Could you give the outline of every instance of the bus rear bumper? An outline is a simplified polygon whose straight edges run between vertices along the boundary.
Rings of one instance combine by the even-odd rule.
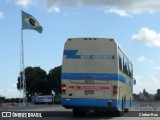
[[[83,108],[87,109],[87,108],[91,110],[105,109],[110,110],[117,110],[117,107],[118,101],[114,99],[96,99],[80,98],[62,98],[61,101],[62,106],[64,106],[66,108]]]

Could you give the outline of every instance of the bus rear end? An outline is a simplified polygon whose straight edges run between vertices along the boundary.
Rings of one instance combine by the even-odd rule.
[[[68,39],[66,43],[65,44],[63,58],[61,82],[62,90],[62,96],[61,103],[64,107],[73,109],[73,113],[75,114],[89,110],[103,110],[101,109],[113,110],[117,109],[117,101],[118,83],[116,80],[118,79],[117,70],[118,72],[117,57],[117,46],[113,39],[93,38],[71,38],[73,39]]]

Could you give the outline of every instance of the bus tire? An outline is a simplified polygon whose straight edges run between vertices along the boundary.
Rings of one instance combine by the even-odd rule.
[[[126,108],[126,99],[125,97],[124,106],[124,112],[127,113],[129,112],[129,108]]]
[[[121,111],[117,111],[116,114],[117,117],[121,117],[122,116],[122,112]]]
[[[129,108],[126,108],[125,111],[127,114],[129,112]]]
[[[130,97],[130,107],[132,107],[132,99]]]
[[[76,117],[80,117],[86,115],[86,111],[81,110],[77,108],[74,108],[73,111],[73,116]]]
[[[116,116],[119,117],[123,116],[124,112],[124,101],[122,97],[121,108],[121,110],[119,111],[117,111]]]
[[[124,99],[122,98],[121,111],[121,113],[122,117],[124,114],[124,108],[125,102],[124,104]]]

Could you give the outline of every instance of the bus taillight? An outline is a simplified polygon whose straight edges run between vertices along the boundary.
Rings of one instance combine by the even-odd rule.
[[[113,88],[113,94],[117,94],[117,87],[118,89],[117,85],[114,85]]]
[[[61,89],[62,94],[66,94],[66,84],[62,84]]]

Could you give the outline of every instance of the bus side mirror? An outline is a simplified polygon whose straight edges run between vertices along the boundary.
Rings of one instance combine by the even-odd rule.
[[[135,86],[136,84],[136,79],[134,77],[133,82]]]

